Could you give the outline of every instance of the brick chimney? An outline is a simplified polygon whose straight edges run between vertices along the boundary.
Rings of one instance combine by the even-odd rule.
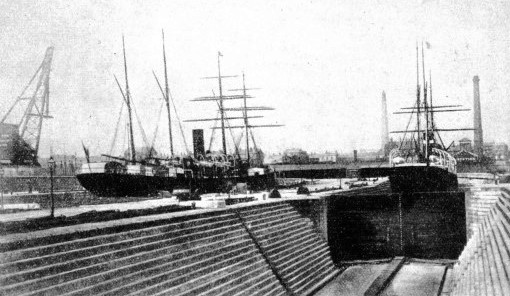
[[[474,152],[478,154],[479,156],[483,155],[483,132],[482,127],[481,108],[480,97],[479,82],[480,80],[478,76],[473,76],[473,94],[474,114],[473,119],[474,117]]]
[[[382,93],[382,105],[381,126],[381,149],[384,151],[387,144],[388,144],[389,140],[388,125],[387,108],[386,95],[384,91]]]

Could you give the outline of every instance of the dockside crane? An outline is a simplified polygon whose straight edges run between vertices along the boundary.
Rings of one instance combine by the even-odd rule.
[[[21,152],[14,152],[20,154],[22,159],[18,157],[14,164],[39,165],[37,157],[41,135],[43,120],[53,118],[49,114],[50,76],[54,47],[48,47],[42,62],[26,86],[6,113],[1,119],[0,124],[12,124],[17,126],[20,145],[21,149],[26,150]],[[23,111],[21,117],[19,116],[20,112],[16,114],[15,110]]]

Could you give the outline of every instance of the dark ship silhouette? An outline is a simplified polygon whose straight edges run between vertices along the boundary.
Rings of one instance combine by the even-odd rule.
[[[457,161],[447,150],[438,132],[448,131],[473,130],[469,128],[451,129],[438,129],[434,120],[434,114],[440,112],[466,111],[466,109],[458,109],[459,105],[452,105],[434,106],[432,99],[432,85],[425,80],[425,68],[423,46],[422,47],[423,95],[421,89],[419,76],[419,54],[418,47],[416,47],[417,57],[417,92],[415,106],[404,108],[395,114],[412,114],[409,123],[415,114],[416,120],[416,129],[412,130],[395,131],[391,133],[403,133],[404,137],[397,148],[390,151],[389,156],[389,167],[371,168],[361,168],[358,173],[362,177],[372,177],[385,176],[389,177],[392,192],[421,192],[458,191],[457,166]],[[410,135],[411,139],[405,142],[406,135]],[[427,90],[431,90],[428,98]]]
[[[115,197],[156,195],[159,191],[167,191],[171,192],[175,189],[189,189],[191,193],[225,192],[238,183],[246,183],[249,190],[265,190],[273,188],[276,184],[274,172],[266,167],[254,167],[250,166],[249,143],[247,139],[247,160],[242,160],[238,152],[237,157],[221,152],[217,153],[205,152],[203,148],[203,130],[193,130],[195,155],[191,156],[179,157],[174,156],[173,149],[170,110],[170,100],[167,75],[165,50],[163,37],[163,53],[165,76],[165,91],[161,86],[155,74],[154,75],[165,100],[168,114],[171,158],[159,158],[149,155],[143,158],[136,157],[133,133],[131,98],[129,90],[127,66],[124,42],[123,38],[124,71],[126,84],[125,93],[115,77],[128,110],[129,120],[129,158],[118,157],[102,154],[110,160],[101,162],[88,162],[83,164],[80,171],[76,176],[82,186],[89,191],[99,196],[111,196]],[[224,96],[221,87],[220,54],[218,54],[218,79],[220,87],[220,97],[201,98],[196,100],[212,100],[217,101],[220,108],[223,151],[226,151],[225,136],[225,120],[230,119],[223,116],[226,110],[223,106],[223,99],[244,99],[244,108],[238,109],[243,111],[244,127],[247,133],[246,138],[250,128],[259,126],[249,125],[247,113],[249,109],[246,105],[246,90],[243,77],[243,95]],[[88,160],[88,150],[84,147],[86,156]]]

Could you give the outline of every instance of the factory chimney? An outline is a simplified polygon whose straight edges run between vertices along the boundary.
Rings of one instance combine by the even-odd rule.
[[[474,121],[474,152],[481,156],[483,155],[483,135],[481,115],[480,93],[479,86],[479,80],[480,80],[478,76],[473,76],[473,91],[474,117],[473,115]]]
[[[384,153],[385,153],[385,149],[387,145],[389,142],[388,123],[387,110],[386,95],[384,91],[382,93],[382,107],[381,128],[381,148]]]

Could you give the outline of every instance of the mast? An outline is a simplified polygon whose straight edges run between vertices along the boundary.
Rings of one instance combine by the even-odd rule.
[[[222,87],[221,74],[220,61],[220,57],[223,55],[218,51],[218,72],[219,92],[219,104],[221,120],[222,140],[223,154],[227,154],[226,146],[225,129],[224,117],[223,98]]]
[[[417,112],[417,129],[418,155],[421,151],[421,133],[420,116],[421,112],[420,111],[420,104],[421,106],[420,98],[420,94],[419,73],[419,56],[418,43],[416,44],[416,48],[417,76],[417,96],[416,100]]]
[[[173,146],[173,139],[172,132],[171,119],[171,115],[169,97],[168,77],[167,72],[166,54],[165,47],[164,35],[164,31],[162,30],[163,52],[164,71],[165,79],[165,99],[168,117],[168,122],[169,140],[171,157],[173,157],[174,153]]]
[[[245,109],[243,113],[244,117],[245,128],[246,138],[246,145],[247,161],[248,165],[250,162],[249,143],[249,138],[248,134],[249,130],[247,111],[246,95],[245,76],[244,72],[242,73],[243,81],[243,93],[244,105],[244,109]]]
[[[430,115],[431,125],[432,132],[434,132],[435,127],[434,118],[434,112],[432,92],[432,85],[431,70],[429,70],[429,83],[430,99],[430,103],[431,111],[432,111]],[[433,138],[434,142],[435,144],[435,138]]]
[[[437,111],[433,104],[432,87],[432,83],[431,72],[429,69],[429,76],[430,84],[429,82],[430,96],[430,105],[431,123],[431,127],[433,135],[432,139],[434,144],[437,144],[436,136],[438,137],[441,145],[441,147],[445,148],[445,146],[441,136],[436,130],[436,126],[434,118],[434,113]],[[456,110],[450,110],[449,112],[459,111],[458,109]]]
[[[220,95],[216,96],[213,90],[213,96],[204,96],[193,99],[190,101],[215,101],[218,107],[221,121],[221,127],[216,126],[212,127],[214,136],[214,130],[218,129],[222,129],[222,138],[223,150],[226,154],[226,144],[225,129],[228,128],[229,130],[236,129],[242,129],[246,131],[246,137],[248,137],[253,128],[277,127],[282,126],[277,124],[255,125],[250,125],[247,119],[256,118],[262,118],[263,116],[256,115],[252,116],[247,115],[249,111],[261,111],[274,110],[274,108],[261,106],[247,106],[247,99],[254,98],[246,93],[248,90],[259,89],[257,88],[246,88],[245,83],[245,76],[243,71],[243,87],[236,89],[230,89],[227,91],[242,91],[242,94],[224,95],[222,81],[223,78],[232,78],[239,77],[235,75],[222,76],[221,71],[220,57],[223,55],[218,51],[218,76],[214,76],[202,77],[202,79],[218,79]],[[224,105],[224,100],[243,100],[244,103],[242,107],[230,107],[226,108]],[[232,119],[243,119],[245,124],[231,125],[225,126],[225,120],[229,120]],[[196,119],[185,120],[185,122],[196,122],[213,121],[217,122],[219,118],[202,118]],[[225,112],[229,111],[242,111],[242,116],[226,116]],[[246,146],[248,153],[248,161],[250,160],[249,149],[249,139],[246,139]],[[237,140],[234,144],[237,152]],[[252,136],[253,146],[255,143]],[[255,145],[254,149],[257,149]]]
[[[462,109],[460,105],[446,105],[434,106],[432,99],[432,86],[431,71],[429,70],[430,83],[426,83],[425,76],[424,49],[422,41],[422,77],[424,85],[423,88],[423,107],[425,110],[426,116],[425,139],[425,145],[422,146],[422,130],[420,124],[421,108],[422,108],[420,99],[421,99],[420,93],[421,89],[420,85],[419,60],[419,47],[417,42],[416,45],[416,66],[417,72],[416,76],[417,80],[416,99],[415,106],[400,108],[405,111],[392,112],[395,114],[412,114],[408,124],[411,122],[413,114],[417,112],[417,128],[414,130],[409,130],[406,126],[405,130],[392,131],[389,133],[403,133],[404,137],[403,142],[407,133],[418,133],[418,143],[419,143],[417,151],[421,156],[422,149],[425,148],[426,165],[429,166],[430,162],[429,158],[430,154],[430,140],[436,145],[436,134],[444,150],[445,146],[439,132],[463,131],[474,130],[473,128],[461,128],[437,129],[435,124],[434,113],[439,112],[449,112],[470,111],[470,109]],[[427,91],[430,90],[430,106],[427,100]],[[446,147],[445,151],[449,149]]]
[[[425,138],[425,154],[427,165],[429,165],[429,115],[427,99],[427,83],[425,77],[425,69],[424,56],[424,52],[423,41],[422,44],[422,72],[424,85],[423,86],[424,94],[423,92],[424,99],[425,119],[426,119]]]
[[[124,34],[122,37],[123,46],[124,68],[125,72],[126,90],[126,103],[128,108],[129,120],[130,145],[131,157],[131,161],[133,164],[136,162],[135,155],[135,150],[133,133],[132,120],[131,100],[128,81],[127,65],[126,56],[124,37]]]

